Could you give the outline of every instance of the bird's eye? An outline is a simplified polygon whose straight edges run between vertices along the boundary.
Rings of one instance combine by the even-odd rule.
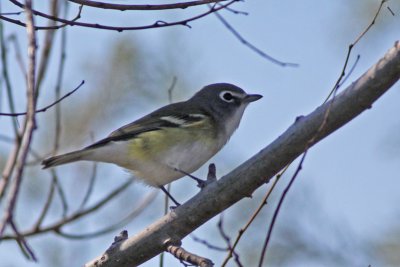
[[[220,94],[220,98],[226,102],[233,102],[234,100],[234,95],[233,97],[232,93],[225,91]]]

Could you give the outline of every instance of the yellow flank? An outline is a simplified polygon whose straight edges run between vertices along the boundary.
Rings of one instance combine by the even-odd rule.
[[[212,131],[211,127],[205,127],[207,118],[202,121],[184,124],[180,128],[166,127],[160,129],[139,134],[129,142],[129,154],[133,159],[141,161],[150,161],[154,160],[157,161],[158,156],[163,157],[162,154],[167,153],[173,149],[182,149],[182,153],[186,152],[184,148],[190,146],[193,140],[199,141],[204,143],[204,146],[208,147],[212,150],[215,150],[213,143],[216,139],[216,133]]]

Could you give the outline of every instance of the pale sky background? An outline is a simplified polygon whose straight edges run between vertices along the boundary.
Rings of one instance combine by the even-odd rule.
[[[225,11],[223,15],[247,40],[277,59],[300,64],[297,68],[281,67],[262,58],[239,42],[213,15],[191,23],[192,29],[180,26],[169,28],[119,33],[85,28],[73,27],[68,30],[67,60],[63,86],[64,93],[75,87],[82,79],[87,82],[78,92],[63,102],[63,107],[89,99],[106,91],[97,91],[96,85],[102,77],[93,73],[93,69],[107,67],[112,45],[121,39],[140,47],[146,70],[154,71],[139,89],[153,88],[157,100],[148,103],[135,99],[123,102],[124,107],[104,107],[92,125],[96,128],[95,139],[102,138],[116,128],[137,118],[168,102],[166,88],[156,88],[158,71],[170,73],[170,80],[177,74],[178,81],[174,101],[186,99],[203,86],[214,82],[228,82],[238,85],[248,92],[265,95],[263,99],[249,106],[239,128],[225,148],[209,162],[217,163],[218,176],[225,174],[269,144],[291,125],[297,116],[308,114],[323,102],[340,74],[349,45],[369,24],[379,5],[379,0],[337,1],[284,1],[254,0],[232,5],[236,9],[249,12],[249,16],[235,15]],[[279,216],[271,245],[280,243],[279,227],[298,225],[304,227],[317,242],[333,248],[341,247],[336,242],[338,228],[345,235],[351,234],[360,249],[362,242],[378,239],[391,231],[400,221],[400,106],[400,89],[398,83],[367,111],[312,148]],[[53,266],[55,260],[61,266],[80,266],[104,251],[111,243],[117,232],[100,237],[82,241],[66,240],[51,234],[28,240],[39,258],[39,264],[26,262],[15,243],[5,242],[0,243],[0,267],[23,266]],[[400,35],[400,1],[391,0],[387,3],[397,16],[392,16],[385,5],[375,24],[354,49],[350,61],[350,67],[358,54],[362,57],[345,86],[355,80],[391,48]],[[161,13],[97,11],[85,8],[82,14],[82,21],[119,25],[136,25],[161,19],[170,20],[189,17],[193,12],[180,10]],[[257,205],[268,187],[263,187],[257,191],[253,199],[246,199],[227,212],[225,221],[232,239]],[[84,163],[58,168],[65,177],[67,195],[73,207],[76,184],[84,181],[86,187],[91,165]],[[163,197],[161,193],[143,215],[124,228],[132,235],[163,215]],[[263,213],[257,222],[257,228],[249,231],[248,244],[257,259],[269,221],[268,217],[274,208],[273,202]],[[123,183],[128,175],[117,167],[101,164],[99,168],[99,183],[105,188]],[[91,129],[84,128],[77,140],[66,129],[63,133],[62,153],[91,143]],[[211,258],[219,267],[226,254],[211,251],[187,238],[182,242],[186,249]],[[187,179],[173,183],[173,191],[182,203],[198,192],[195,184]],[[222,239],[215,240],[217,219],[212,219],[195,234],[223,246]],[[39,107],[51,102],[56,73],[56,66],[44,85]],[[23,108],[24,83],[18,74],[19,70],[13,62],[11,72],[14,87],[20,102],[19,109]],[[40,116],[35,147],[40,147],[52,122],[48,122],[49,112]],[[6,34],[16,33],[24,49],[26,38],[23,28],[5,23]],[[374,263],[373,257],[364,253],[359,255],[353,251],[357,257],[351,266],[367,266]],[[330,266],[329,264],[299,257],[295,264],[275,266]],[[69,232],[93,231],[96,225],[87,222],[75,227],[68,227]],[[136,183],[129,193],[141,195],[152,190]],[[11,130],[8,119],[0,118],[1,134]],[[36,214],[35,208],[25,208],[21,201],[18,209],[26,211],[22,218]],[[2,1],[2,12],[17,11],[16,7],[6,1]],[[64,108],[64,112],[79,120],[81,110]],[[179,262],[167,255],[165,266],[180,266]],[[287,182],[286,176],[272,198],[276,199]],[[11,146],[2,143],[0,147],[2,159]],[[50,179],[37,169],[31,173],[40,176],[39,181]],[[206,176],[207,167],[203,166],[195,175],[202,177]],[[158,266],[158,257],[142,266]],[[70,5],[70,17],[74,16],[77,7]],[[117,205],[127,207],[124,196]],[[110,88],[110,96],[120,88]],[[103,219],[113,217],[105,211]],[[29,170],[24,178],[29,179]]]

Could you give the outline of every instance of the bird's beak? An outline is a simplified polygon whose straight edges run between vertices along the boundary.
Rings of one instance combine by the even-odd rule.
[[[257,94],[248,94],[244,97],[243,101],[248,103],[256,101],[262,98],[264,96]]]

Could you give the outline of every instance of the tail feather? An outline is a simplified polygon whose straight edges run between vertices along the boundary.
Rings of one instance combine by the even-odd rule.
[[[87,155],[91,153],[91,151],[90,150],[82,149],[84,150],[80,150],[52,157],[49,158],[42,161],[42,165],[43,169],[44,169],[56,166],[73,162],[81,160],[85,160]]]

